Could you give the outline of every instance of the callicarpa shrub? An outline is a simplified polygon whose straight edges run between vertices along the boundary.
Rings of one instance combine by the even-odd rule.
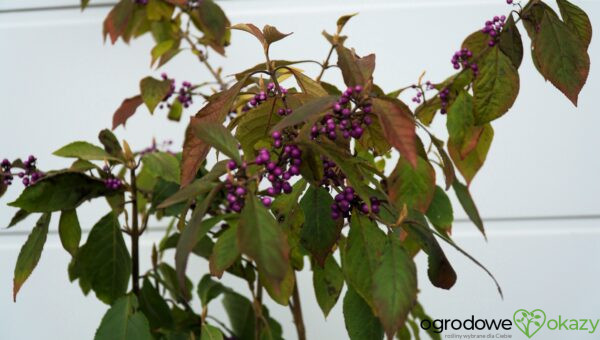
[[[170,120],[179,121],[192,102],[206,102],[187,124],[182,150],[170,152],[171,145],[156,145],[137,151],[106,129],[99,132],[100,145],[78,140],[55,151],[56,156],[75,159],[66,169],[47,170],[32,157],[1,162],[0,194],[21,181],[25,189],[10,206],[18,208],[8,227],[13,227],[30,215],[40,216],[18,256],[14,272],[14,299],[41,257],[51,218],[58,218],[60,241],[72,258],[67,270],[71,281],[77,281],[84,294],[92,292],[109,307],[95,334],[95,339],[282,339],[282,327],[263,303],[267,298],[290,308],[299,339],[307,339],[295,273],[310,265],[317,300],[325,317],[340,298],[344,285],[343,310],[349,339],[412,338],[420,320],[428,318],[419,302],[414,256],[422,250],[428,257],[427,279],[436,287],[449,290],[458,278],[439,244],[447,242],[492,276],[482,265],[462,250],[451,238],[453,211],[447,192],[453,191],[464,210],[483,235],[484,227],[468,187],[486,159],[494,134],[491,123],[509,111],[520,89],[519,72],[524,51],[519,23],[530,37],[533,66],[575,105],[591,65],[587,51],[593,30],[585,12],[567,0],[557,0],[559,14],[543,1],[507,2],[507,14],[495,16],[468,37],[449,59],[448,69],[457,72],[440,82],[422,80],[389,93],[377,85],[373,77],[375,54],[361,56],[345,44],[344,27],[353,15],[340,17],[334,33],[322,32],[330,47],[323,62],[271,60],[269,52],[281,38],[293,39],[268,24],[262,30],[250,23],[232,25],[220,7],[211,0],[120,0],[104,20],[104,36],[114,44],[119,38],[126,42],[148,33],[155,39],[151,53],[152,63],[161,67],[182,51],[191,51],[215,79],[194,83],[170,78],[167,74],[140,80],[140,93],[124,100],[113,116],[113,130],[126,123],[141,105],[164,112]],[[225,54],[232,30],[242,30],[254,36],[266,61],[228,77],[209,62],[209,53]],[[150,270],[139,271],[139,242],[152,218],[169,221],[163,240],[152,247]],[[105,199],[109,207],[83,242],[77,209],[85,201]],[[197,284],[185,276],[189,256],[206,258],[210,269]],[[219,280],[225,272],[248,282],[249,293],[241,295]],[[428,129],[435,118],[447,121],[448,141],[441,140]],[[219,320],[210,314],[212,304],[221,299],[230,320]],[[343,88],[321,80],[324,72],[341,72]],[[320,74],[307,75],[296,66],[306,62],[319,64]],[[415,111],[398,98],[405,91],[412,93]],[[205,160],[213,148],[221,159],[213,164]],[[385,166],[399,152],[393,172],[385,172]],[[190,302],[197,293],[202,309],[194,308]]]

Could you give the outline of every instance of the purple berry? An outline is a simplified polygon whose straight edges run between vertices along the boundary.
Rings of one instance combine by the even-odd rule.
[[[236,165],[235,161],[231,160],[227,162],[227,168],[230,170],[235,170],[237,167],[237,163]]]
[[[237,189],[236,187],[235,193],[238,197],[242,197],[243,196],[246,194],[246,189],[243,187],[238,187]]]
[[[262,201],[263,205],[267,207],[271,207],[270,206],[272,202],[272,199],[269,197],[263,197],[261,201]]]

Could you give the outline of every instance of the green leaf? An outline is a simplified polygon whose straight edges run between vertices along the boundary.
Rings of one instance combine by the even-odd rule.
[[[2,176],[0,176],[0,198],[6,193],[7,189],[8,186],[4,183]]]
[[[293,186],[292,193],[278,196],[272,203],[271,208],[284,232],[287,237],[288,243],[290,246],[290,261],[293,268],[297,270],[302,270],[304,263],[304,256],[306,252],[300,243],[300,236],[304,223],[305,217],[301,206],[297,203],[305,189],[307,184],[306,180],[300,178]]]
[[[211,274],[220,278],[221,278],[225,270],[232,266],[239,257],[240,253],[237,243],[237,223],[230,223],[230,228],[220,235],[213,249],[209,262],[209,266]]]
[[[13,288],[13,298],[16,303],[17,294],[24,283],[34,270],[38,263],[47,237],[51,214],[49,213],[43,213],[29,235],[27,240],[22,246],[18,256],[14,271]]]
[[[343,301],[343,311],[346,329],[351,340],[372,340],[383,339],[384,333],[383,328],[378,318],[373,313],[370,307],[356,291],[349,287]]]
[[[324,97],[319,97],[307,102],[307,103],[294,110],[292,114],[284,118],[271,129],[271,131],[281,131],[287,127],[299,124],[307,121],[323,113],[332,107],[333,103],[335,103],[338,98],[334,96],[326,96]]]
[[[436,187],[433,199],[426,213],[427,217],[432,224],[440,230],[444,231],[449,232],[451,228],[453,220],[453,212],[452,205],[448,197],[443,189],[438,186]]]
[[[586,48],[589,46],[592,38],[592,26],[588,16],[581,8],[566,0],[556,0],[563,20],[568,27],[578,35],[581,41]]]
[[[76,258],[76,264],[79,269],[80,279],[90,284],[98,299],[108,304],[111,304],[126,293],[131,273],[131,259],[120,229],[120,224],[115,214],[111,212],[105,216],[94,225],[89,234],[86,242],[79,251]]]
[[[95,160],[118,160],[118,158],[113,157],[103,149],[90,143],[82,141],[78,141],[69,144],[54,152],[53,154],[60,157],[73,158],[77,158],[90,161]]]
[[[213,167],[210,172],[186,186],[182,188],[177,192],[161,203],[158,208],[162,209],[175,204],[193,199],[200,195],[207,193],[217,184],[213,183],[221,176],[226,173],[227,160],[216,163]]]
[[[195,128],[196,137],[215,148],[232,159],[239,165],[243,162],[242,161],[238,148],[238,143],[229,130],[220,123],[207,122],[207,123],[196,125]]]
[[[454,163],[469,185],[474,177],[483,165],[490,147],[494,135],[494,131],[490,124],[483,125],[483,129],[473,149],[468,155],[464,156],[460,155],[460,147],[454,144],[452,140],[449,140],[448,145],[448,149],[450,156],[454,162]]]
[[[296,81],[303,92],[311,96],[318,97],[328,96],[328,93],[319,82],[316,81],[302,73],[300,70],[290,67],[285,70],[292,73],[296,80]]]
[[[398,239],[394,237],[390,237],[386,243],[378,265],[374,271],[373,280],[373,301],[375,308],[376,314],[380,320],[389,338],[393,337],[397,330],[404,325],[406,318],[416,301],[417,295],[417,285],[416,268],[412,259],[403,248]]]
[[[269,132],[272,126],[281,120],[280,116],[276,114],[277,110],[283,107],[281,101],[274,98],[268,98],[265,102],[258,107],[241,116],[236,131],[236,137],[239,142],[246,157],[254,157],[256,154],[256,146],[261,142],[270,143],[272,139]]]
[[[226,294],[223,300],[223,304],[230,321],[231,327],[236,338],[241,339],[255,339],[255,315],[254,310],[250,301],[242,295],[232,292]],[[276,340],[283,339],[281,334],[282,330],[280,325],[275,320],[270,317],[267,309],[263,306],[262,313],[268,325],[262,324],[261,327],[262,331],[259,339],[271,339]]]
[[[156,44],[151,51],[152,60],[151,61],[151,65],[153,65],[159,58],[170,50],[175,45],[175,41],[170,39],[169,40],[165,40]]]
[[[72,209],[73,210],[66,210],[61,212],[60,220],[58,229],[60,238],[63,248],[73,256],[75,256],[79,248],[79,244],[81,239],[81,229],[77,215],[76,210]]]
[[[410,208],[423,212],[427,210],[433,198],[435,190],[435,171],[429,162],[419,157],[417,159],[417,165],[414,169],[405,158],[401,157],[389,178],[389,196],[391,203],[392,201],[399,210],[405,204]]]
[[[78,172],[59,172],[59,173],[48,175],[34,185],[27,187],[17,199],[7,205],[20,208],[30,212],[48,212],[74,209],[87,200],[108,194],[111,190],[107,189],[103,181],[93,178]]]
[[[282,282],[286,275],[289,264],[289,246],[286,240],[285,235],[270,212],[266,209],[254,194],[250,193],[246,199],[245,205],[241,213],[240,220],[238,227],[238,246],[241,252],[245,254],[255,261],[260,272],[267,276],[271,280]]]
[[[169,153],[165,152],[153,152],[145,154],[142,158],[142,161],[145,167],[150,174],[154,175],[154,177],[158,177],[170,182],[179,183],[180,166],[177,157]]]
[[[336,164],[346,176],[348,181],[363,201],[370,202],[371,192],[369,186],[364,182],[366,177],[362,172],[360,165],[362,161],[351,155],[347,149],[344,149],[337,145],[327,140],[322,140],[317,142],[313,141],[305,143],[314,153],[317,157],[324,155]],[[318,170],[322,173],[322,168]]]
[[[170,5],[168,1],[154,0],[149,0],[146,5],[146,10],[147,18],[152,21],[158,21],[164,18],[164,19],[169,20],[174,10],[174,6]]]
[[[117,300],[113,304],[103,317],[101,323],[94,336],[94,340],[152,340],[153,338],[150,332],[149,323],[144,314],[138,311],[138,301],[134,294],[121,297]]]
[[[219,329],[206,323],[202,324],[201,336],[200,340],[223,340],[223,335]]]
[[[7,225],[7,229],[13,227],[25,219],[30,215],[30,213],[23,209],[19,209],[12,218],[8,226]]]
[[[435,318],[430,317],[424,310],[422,306],[417,302],[411,313],[414,318],[422,321],[423,320],[432,320]],[[433,340],[440,340],[442,339],[439,333],[438,333],[433,329],[429,328],[426,332],[430,337]]]
[[[512,15],[509,15],[505,25],[499,37],[499,41],[498,45],[500,49],[504,54],[510,58],[515,69],[518,69],[521,64],[523,57],[523,45],[521,36],[517,26],[516,27],[515,21]]]
[[[171,88],[171,82],[169,79],[159,80],[152,77],[146,77],[140,81],[140,91],[143,101],[146,105],[152,114],[157,105],[166,97],[169,92]]]
[[[590,61],[585,45],[581,42],[578,36],[568,26],[553,15],[544,12],[539,31],[535,36],[533,43],[533,52],[535,60],[538,62],[540,73],[570,99],[574,105],[577,105],[578,96],[587,79],[589,73]]]
[[[358,140],[359,144],[366,148],[372,148],[375,155],[384,155],[390,150],[391,146],[387,140],[385,136],[383,128],[378,120],[374,119],[370,125],[364,127],[364,133],[362,137]]]
[[[482,125],[498,118],[506,113],[514,103],[519,91],[519,76],[517,71],[510,58],[503,53],[498,46],[495,46],[481,58],[478,64],[480,71],[479,75],[474,80],[473,85],[475,116],[475,121],[476,125]]]
[[[474,55],[478,55],[484,51],[488,48],[488,44],[490,39],[488,34],[484,33],[480,30],[478,30],[466,37],[461,46],[462,48],[466,48],[470,50]]]
[[[192,251],[198,242],[216,223],[220,221],[223,217],[219,216],[204,220],[205,215],[213,201],[216,195],[220,190],[222,186],[217,186],[197,205],[189,222],[183,230],[177,244],[175,256],[175,262],[178,280],[182,293],[186,293],[187,291],[183,285],[185,281],[185,273],[189,256]],[[189,298],[189,296],[184,295],[184,297]]]
[[[223,47],[228,45],[229,41],[229,35],[228,27],[230,26],[230,22],[221,8],[212,0],[198,2],[198,7],[190,12],[190,17],[195,26],[203,32],[204,34],[203,40],[207,41],[209,46],[211,46],[214,50],[223,55],[224,51]]]
[[[184,274],[184,278],[180,281],[178,278],[178,274],[175,269],[166,263],[164,262],[159,264],[158,268],[160,276],[163,280],[163,284],[164,288],[168,291],[173,299],[177,301],[182,300],[187,302],[191,301],[192,296],[193,284],[189,278]],[[203,238],[203,240],[206,239],[208,240],[208,238]]]
[[[118,140],[115,135],[111,131],[107,129],[103,129],[99,134],[98,138],[103,145],[106,152],[112,156],[120,159],[123,155],[121,146]]]
[[[428,224],[423,215],[412,210],[409,214],[410,222],[406,222],[402,224],[402,228],[408,233],[408,237],[415,240],[428,256],[428,276],[432,284],[438,288],[449,289],[455,284],[457,277],[456,273],[452,267],[444,252],[437,241],[432,232],[429,228]]]
[[[393,99],[383,99],[375,98],[373,101],[373,110],[378,117],[385,136],[388,142],[398,150],[402,156],[409,160],[410,164],[417,167],[416,128],[415,121],[409,108],[401,101]]]
[[[339,238],[342,224],[335,221],[331,218],[331,205],[335,202],[327,190],[321,187],[316,187],[311,185],[302,198],[300,204],[305,216],[305,221],[300,236],[302,245],[309,251],[317,262],[319,266],[323,267],[326,259],[332,251],[332,248]]]
[[[436,113],[441,107],[441,101],[438,95],[433,98],[425,101],[415,109],[415,115],[419,121],[421,121],[424,125],[429,126],[432,122]]]
[[[340,267],[332,255],[332,256],[328,256],[323,267],[316,265],[312,266],[313,274],[313,285],[317,301],[326,318],[337,302],[344,284],[344,278],[343,273]]]
[[[170,120],[179,122],[181,118],[183,110],[183,107],[179,99],[175,99],[172,103],[167,118]]]
[[[455,180],[452,186],[461,205],[466,213],[470,219],[477,227],[482,233],[485,237],[483,222],[479,214],[478,210],[472,197],[469,191],[467,186],[464,185],[457,180]]]
[[[269,295],[274,301],[283,306],[287,306],[293,293],[296,282],[295,274],[294,270],[289,263],[287,270],[283,280],[279,281],[278,279],[269,277],[259,270],[259,279],[261,283],[266,290]]]
[[[465,90],[459,92],[459,93],[455,100],[449,108],[446,123],[449,137],[449,141],[459,149],[461,156],[465,156],[472,151],[475,145],[474,145],[482,131],[482,127],[478,126],[475,126],[475,119],[473,109],[473,97]]]
[[[446,190],[448,190],[452,184],[455,178],[454,166],[449,156],[445,150],[443,141],[440,140],[434,136],[430,134],[431,140],[433,144],[436,148],[440,157],[442,164],[441,164],[445,178]]]
[[[244,339],[254,339],[255,318],[252,303],[242,295],[233,292],[231,293],[225,294],[223,301],[224,308],[229,318],[231,327],[237,338]]]
[[[342,268],[347,284],[355,290],[367,303],[372,304],[372,279],[377,266],[380,253],[384,246],[386,238],[384,233],[379,229],[375,223],[366,216],[357,213],[352,215],[350,230],[346,243],[341,252],[342,257]]]
[[[202,306],[206,307],[212,300],[216,298],[223,293],[232,291],[231,290],[222,285],[220,282],[216,281],[211,278],[210,274],[205,274],[199,282],[197,290]]]
[[[168,305],[157,289],[151,283],[147,276],[143,281],[142,289],[140,290],[139,297],[140,311],[142,311],[147,318],[152,329],[163,328],[173,328],[174,324],[174,320]]]

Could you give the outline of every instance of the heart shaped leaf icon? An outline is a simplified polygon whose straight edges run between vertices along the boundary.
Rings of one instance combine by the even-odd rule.
[[[544,325],[546,321],[546,316],[545,312],[540,309],[536,309],[531,311],[528,311],[524,309],[519,309],[514,313],[513,318],[515,325],[529,338],[533,337]]]

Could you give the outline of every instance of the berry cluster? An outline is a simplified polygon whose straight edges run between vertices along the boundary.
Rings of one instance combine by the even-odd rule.
[[[449,100],[449,89],[446,87],[439,92],[439,95],[441,103],[441,108],[440,113],[442,114],[446,114],[447,112],[447,108]]]
[[[422,97],[424,97],[424,91],[427,91],[435,89],[435,87],[430,81],[426,81],[425,86],[425,90],[424,90],[416,85],[412,85],[411,87],[417,91],[416,95],[412,98],[412,101],[418,104],[420,104],[422,100]]]
[[[31,154],[23,163],[24,167],[24,171],[18,173],[18,178],[22,178],[22,182],[26,187],[35,183],[45,175],[42,172],[38,171],[36,165],[37,159]]]
[[[246,103],[242,109],[243,112],[246,112],[252,109],[257,107],[261,104],[269,98],[267,97],[272,97],[276,96],[277,91],[274,83],[269,83],[267,86],[267,91],[261,91]],[[278,112],[279,115],[283,116],[291,113],[291,110],[280,109]],[[288,92],[286,88],[280,86],[281,97],[284,97]]]
[[[471,62],[470,60],[474,54],[468,48],[464,48],[455,52],[450,62],[453,64],[454,69],[459,69],[462,67],[464,69],[470,68],[472,71],[475,77],[479,74],[478,66],[475,62]]]
[[[193,102],[192,95],[193,97],[192,88],[192,84],[188,81],[183,81],[181,87],[177,90],[175,79],[170,79],[166,73],[162,73],[160,77],[164,80],[170,80],[170,89],[166,96],[161,100],[167,104],[165,105],[170,108],[172,104],[166,103],[167,102],[176,92],[177,96],[177,100],[182,104],[184,108],[188,108]],[[161,109],[165,106],[162,104],[158,107]]]
[[[152,139],[152,144],[141,151],[139,153],[140,156],[150,153],[161,151],[161,149],[168,153],[175,154],[175,153],[167,149],[167,148],[173,144],[173,140],[167,140],[163,141],[160,145],[156,143],[156,139]]]
[[[503,16],[494,16],[494,18],[485,22],[485,26],[482,30],[483,33],[489,35],[490,39],[488,45],[491,47],[496,45],[498,37],[501,31],[505,24],[506,16],[502,15]]]
[[[298,146],[291,144],[283,146],[283,152],[279,155],[275,154],[277,158],[275,161],[272,161],[270,152],[266,149],[261,149],[255,161],[256,165],[264,165],[266,170],[267,178],[271,185],[271,186],[265,190],[267,195],[273,197],[277,196],[282,193],[288,194],[292,192],[292,186],[289,181],[291,178],[300,174],[300,169],[302,152]],[[281,139],[275,139],[276,133],[274,133],[274,138],[276,142]]]
[[[293,188],[289,181],[295,176],[300,175],[300,169],[302,153],[301,149],[297,146],[292,144],[283,145],[283,135],[277,131],[272,134],[275,149],[281,149],[279,154],[277,151],[270,151],[266,148],[260,149],[254,161],[255,165],[264,166],[263,171],[271,185],[265,191],[261,201],[267,208],[272,204],[272,197],[276,197],[282,193],[288,194],[292,192]],[[228,202],[227,211],[240,212],[244,205],[244,198],[247,190],[244,186],[238,184],[244,182],[239,179],[245,178],[245,172],[246,166],[245,162],[240,166],[230,159],[227,166],[230,171],[241,170],[234,174],[230,174],[225,185],[227,191],[226,198]],[[233,180],[237,177],[238,181]]]
[[[8,185],[7,186],[12,184],[13,177],[10,171],[12,167],[12,166],[11,162],[7,159],[5,159],[0,163],[1,177],[4,185]]]
[[[339,130],[342,134],[343,138],[347,139],[351,137],[356,139],[360,139],[364,132],[364,126],[368,126],[372,123],[372,119],[369,115],[373,109],[370,102],[361,100],[360,95],[363,90],[362,86],[358,85],[357,86],[346,89],[335,104],[333,105],[332,112],[326,115],[311,128],[311,138],[316,139],[321,133],[331,140],[336,140]]]
[[[15,175],[22,179],[23,185],[27,187],[35,183],[45,176],[44,174],[37,169],[36,164],[37,159],[31,154],[23,163],[22,167],[24,171],[19,172]],[[8,159],[4,159],[0,164],[0,170],[2,170],[1,176],[5,185],[11,185],[15,174],[11,172],[13,165]]]
[[[344,173],[340,171],[336,164],[328,159],[324,156],[321,157],[323,164],[324,172],[324,176],[320,184],[326,187],[333,186],[342,186],[346,177]]]
[[[102,170],[107,173],[107,177],[104,181],[106,188],[110,189],[115,190],[119,189],[123,184],[121,180],[113,175],[109,166],[105,165]]]
[[[371,209],[367,203],[362,201],[351,186],[343,188],[342,192],[338,193],[334,198],[335,202],[331,206],[331,216],[334,220],[341,217],[346,218],[350,217],[350,213],[353,208],[357,208],[360,213],[367,214],[371,212],[377,214],[380,210],[380,203],[378,199],[374,197],[370,198]]]
[[[226,195],[226,199],[228,204],[227,209],[228,213],[232,211],[238,213],[242,210],[244,206],[244,202],[247,190],[243,185],[237,184],[232,177],[228,177],[225,183]]]

